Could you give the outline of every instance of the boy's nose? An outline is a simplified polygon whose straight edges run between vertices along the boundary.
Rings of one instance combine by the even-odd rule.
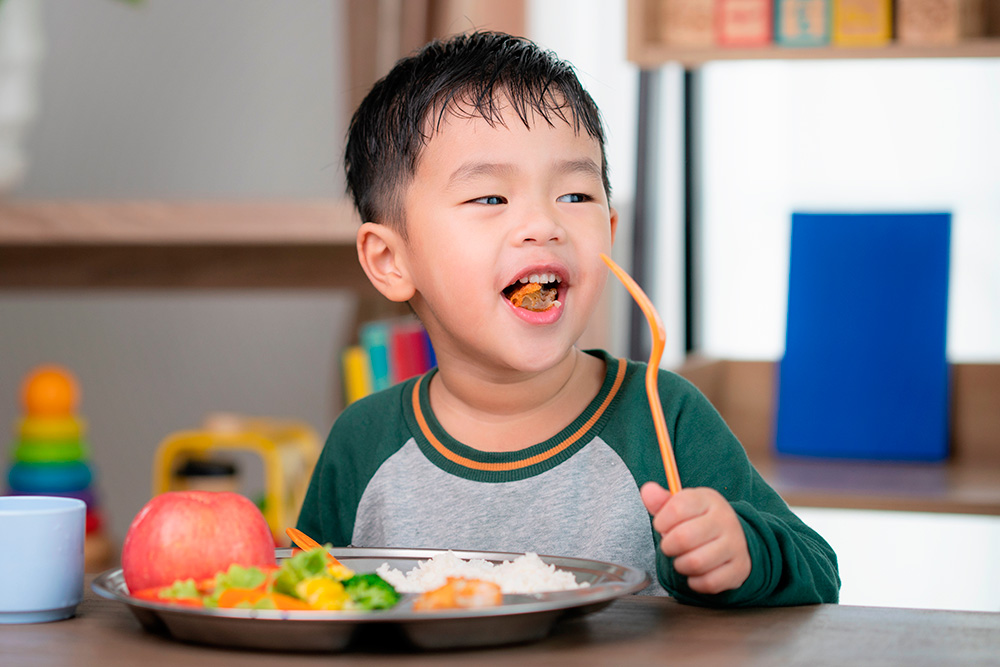
[[[519,243],[533,243],[540,244],[563,241],[566,231],[558,217],[554,211],[537,208],[526,212],[516,232]]]

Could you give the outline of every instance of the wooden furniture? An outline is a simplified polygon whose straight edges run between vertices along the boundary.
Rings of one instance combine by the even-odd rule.
[[[775,456],[773,449],[774,400],[777,371],[773,362],[721,360],[692,357],[678,370],[707,396],[743,444],[756,468],[791,506],[829,507],[1000,515],[1000,385],[1000,364],[957,364],[952,367],[950,458],[946,463],[906,463]]]
[[[662,32],[659,28],[661,0],[629,0],[628,13],[628,58],[644,69],[652,69],[668,62],[676,62],[687,68],[694,68],[711,61],[761,59],[818,59],[907,58],[1000,57],[1000,7],[994,9],[988,35],[953,44],[931,45],[910,45],[895,43],[877,47],[842,47],[790,48],[771,45],[758,47],[733,48],[716,46],[702,47],[673,46],[662,41]]]
[[[0,626],[0,652],[10,664],[29,664],[39,667],[111,667],[131,665],[200,665],[221,667],[283,664],[297,665],[361,664],[368,665],[574,665],[635,665],[639,664],[777,666],[811,664],[922,665],[993,664],[1000,641],[1000,614],[989,613],[823,605],[799,607],[715,610],[682,605],[671,599],[633,596],[618,600],[600,613],[559,622],[550,636],[535,643],[467,651],[415,652],[372,634],[344,654],[280,654],[184,644],[143,631],[124,605],[100,598],[88,589],[75,619],[45,624]]]
[[[359,219],[347,200],[285,201],[44,201],[0,201],[0,290],[24,289],[31,290],[93,288],[127,289],[228,288],[342,288],[351,290],[359,297],[358,321],[403,313],[406,307],[387,302],[371,285],[358,264],[355,242]]]
[[[361,287],[365,280],[356,261],[355,238],[358,221],[347,203],[338,201],[286,202],[27,201],[0,203],[0,288],[96,287],[227,287],[242,286]]]

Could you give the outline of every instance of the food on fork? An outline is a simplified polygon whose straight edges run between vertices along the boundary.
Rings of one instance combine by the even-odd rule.
[[[522,284],[509,294],[508,298],[515,307],[519,307],[538,312],[562,305],[557,299],[559,290],[555,287],[543,288],[539,282],[527,282]]]

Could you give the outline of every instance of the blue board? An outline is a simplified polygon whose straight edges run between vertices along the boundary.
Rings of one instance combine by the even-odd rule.
[[[779,453],[816,456],[892,460],[939,460],[947,457],[949,373],[946,357],[946,339],[951,215],[946,213],[908,214],[840,214],[794,213],[792,219],[786,347],[779,371],[776,447]]]

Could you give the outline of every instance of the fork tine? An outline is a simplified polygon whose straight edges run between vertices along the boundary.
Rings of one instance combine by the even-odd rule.
[[[662,320],[649,298],[633,278],[629,275],[606,254],[601,253],[600,257],[623,284],[639,306],[650,326],[653,342],[650,358],[646,368],[645,386],[669,489],[671,493],[676,493],[682,488],[658,392],[657,381],[660,362],[664,348],[666,335]]]
[[[316,548],[322,548],[322,546],[315,540],[301,531],[292,527],[288,527],[285,531],[289,538],[299,547],[306,551]],[[338,565],[342,564],[328,552],[327,557],[333,563]]]

